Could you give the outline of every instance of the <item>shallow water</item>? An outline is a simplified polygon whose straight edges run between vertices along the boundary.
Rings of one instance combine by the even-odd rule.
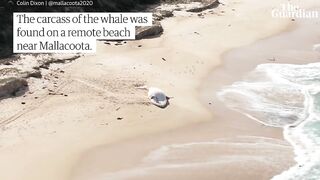
[[[304,64],[318,61],[320,55],[312,50],[314,44],[320,41],[318,34],[318,25],[314,23],[306,23],[292,31],[259,41],[249,46],[233,50],[226,55],[223,64],[212,72],[201,87],[201,99],[214,113],[215,117],[212,122],[189,128],[178,129],[173,132],[167,132],[126,142],[117,146],[105,147],[92,152],[82,160],[76,180],[139,179],[209,179],[269,179],[292,165],[292,148],[281,139],[281,132],[276,128],[269,128],[257,123],[246,117],[225,107],[221,102],[216,99],[216,93],[223,88],[236,96],[225,100],[230,107],[266,124],[282,127],[294,123],[302,127],[301,120],[309,117],[305,109],[306,91],[299,82],[295,82],[296,77],[292,77],[292,71],[301,72],[299,75],[302,83],[314,80],[305,78],[306,73],[313,67],[296,66],[292,69],[289,63]],[[301,172],[309,173],[317,169],[316,165],[309,168],[304,164],[306,170]],[[288,72],[281,72],[279,77],[279,70],[283,70],[283,66],[274,63],[286,63]],[[300,139],[292,136],[301,136],[300,130],[295,128],[297,133],[293,133],[289,139]],[[258,71],[253,70],[258,64],[262,64]],[[223,87],[233,83],[237,87]],[[102,164],[106,166],[100,169],[97,164]],[[279,179],[286,179],[284,173]],[[291,132],[289,127],[286,136]],[[318,70],[314,69],[315,77]],[[115,164],[121,164],[114,169]],[[269,61],[275,58],[276,62]],[[239,78],[245,76],[240,82]],[[114,166],[108,167],[108,163]]]
[[[280,64],[263,64],[259,65],[242,81],[235,82],[230,86],[228,86],[218,93],[219,98],[229,107],[235,110],[243,113],[258,121],[270,126],[284,127],[285,131],[285,137],[295,148],[297,165],[280,175],[272,179],[320,179],[320,87],[320,63],[312,63],[304,65]]]
[[[213,179],[219,179],[219,175],[217,171],[223,174],[222,178],[233,179],[239,177],[239,172],[229,173],[227,176],[225,170],[241,164],[241,166],[237,169],[244,169],[241,173],[249,169],[254,170],[247,173],[247,177],[255,177],[254,167],[258,168],[263,167],[274,168],[278,168],[282,166],[281,159],[285,159],[286,154],[291,150],[290,146],[281,140],[252,136],[242,136],[235,138],[222,138],[211,141],[164,145],[159,148],[152,151],[144,157],[142,161],[137,166],[127,169],[120,170],[115,172],[101,174],[93,179],[100,180],[107,180],[144,179]],[[269,169],[265,169],[266,174],[268,174]],[[272,156],[266,156],[266,154],[272,154]],[[269,162],[275,162],[272,164]]]

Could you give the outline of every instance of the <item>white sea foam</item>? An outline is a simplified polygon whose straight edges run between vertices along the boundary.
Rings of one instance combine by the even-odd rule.
[[[315,109],[320,107],[320,95],[316,96],[320,91],[320,63],[313,63],[304,65],[282,64],[261,64],[243,81],[234,83],[230,86],[226,87],[218,93],[219,99],[226,103],[227,106],[246,115],[251,118],[267,125],[274,126],[280,126],[284,128],[284,134],[286,139],[294,146],[296,157],[297,165],[284,172],[280,175],[274,177],[273,179],[278,180],[290,179],[313,180],[320,179],[320,110],[316,112]],[[314,101],[318,99],[319,103]]]
[[[315,51],[319,51],[320,53],[320,44],[315,44],[313,47],[314,52]]]
[[[174,173],[179,170],[186,172],[194,170],[198,172],[204,170],[210,170],[222,167],[221,165],[228,164],[237,164],[245,162],[251,162],[265,164],[266,167],[271,163],[282,157],[285,153],[291,149],[290,145],[283,141],[277,139],[254,136],[240,136],[240,137],[216,139],[212,141],[177,144],[165,145],[152,151],[137,165],[132,168],[124,169],[119,171],[102,174],[97,178],[93,179],[102,180],[122,180],[136,178],[138,179],[142,177],[152,177],[153,174],[165,172],[170,172]],[[218,149],[229,149],[232,151],[237,151],[242,153],[236,153],[233,155],[228,154],[228,155],[212,153]],[[270,156],[265,156],[266,153],[273,153],[278,155],[274,157]]]

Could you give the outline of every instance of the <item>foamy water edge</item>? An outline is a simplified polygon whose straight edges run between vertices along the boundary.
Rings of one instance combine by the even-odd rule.
[[[229,108],[239,112],[256,121],[265,125],[275,127],[282,127],[283,129],[284,138],[294,147],[294,152],[296,156],[294,160],[298,163],[286,171],[272,178],[273,180],[294,179],[296,175],[300,177],[304,175],[302,171],[308,171],[317,163],[316,159],[320,159],[320,155],[315,152],[313,154],[313,148],[314,144],[307,135],[303,133],[303,129],[309,121],[318,118],[314,114],[313,110],[314,108],[314,100],[310,93],[314,88],[318,90],[320,86],[316,86],[310,85],[306,87],[301,87],[304,85],[298,85],[302,90],[305,99],[303,103],[306,113],[306,117],[292,123],[284,126],[280,125],[271,124],[260,119],[251,114],[240,109],[236,106],[229,106]],[[250,87],[244,90],[248,91],[239,93],[239,83],[241,88],[241,83],[237,82],[229,87],[227,87],[218,93],[217,95],[222,102],[227,102],[225,98],[227,93],[238,93],[242,95],[250,95]],[[275,76],[278,74],[270,74],[268,70],[266,74],[273,77],[269,77],[272,83],[275,80],[282,83],[283,79]],[[300,65],[284,64],[273,64],[275,66],[281,66],[296,67]],[[272,62],[269,64],[262,64],[257,67],[255,71],[262,67],[267,67],[272,66]],[[319,63],[311,63],[313,64],[301,65],[302,66],[306,66],[306,67],[315,65],[320,68]],[[318,45],[314,45],[314,51],[317,51]],[[292,85],[296,86],[298,84],[294,83]],[[297,174],[297,172],[301,172],[301,174]],[[298,137],[300,139],[294,139]],[[303,147],[309,147],[304,149]],[[300,114],[296,116],[299,117]],[[300,142],[304,145],[298,143]],[[312,155],[312,158],[309,156]],[[284,82],[288,83],[287,81]]]

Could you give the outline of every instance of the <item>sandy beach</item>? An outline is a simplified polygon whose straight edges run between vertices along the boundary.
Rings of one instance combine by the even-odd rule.
[[[224,6],[213,9],[214,14],[206,10],[203,18],[199,18],[197,14],[177,12],[176,16],[162,21],[164,32],[160,37],[128,42],[120,46],[108,45],[98,40],[96,54],[85,55],[71,63],[60,65],[52,65],[52,69],[58,67],[61,73],[54,71],[56,79],[54,89],[55,95],[50,95],[42,89],[42,80],[30,79],[29,91],[23,96],[0,100],[0,119],[1,126],[0,141],[0,179],[17,180],[59,180],[154,179],[269,179],[287,169],[295,163],[293,149],[283,138],[282,129],[265,126],[225,107],[221,102],[214,98],[214,93],[223,85],[227,85],[239,79],[258,64],[267,63],[270,53],[274,52],[281,43],[286,49],[289,42],[282,42],[287,38],[299,43],[299,47],[315,43],[311,36],[316,33],[308,27],[295,33],[310,33],[310,39],[291,39],[296,36],[289,33],[300,23],[289,19],[271,18],[270,13],[272,9],[288,1],[282,0],[258,1],[254,0],[228,1]],[[147,91],[136,87],[143,86],[162,88],[171,98],[169,107],[163,109],[151,105],[147,96]],[[279,62],[297,63],[301,59],[306,57],[313,63],[315,55],[310,53],[300,54],[295,61],[286,58],[285,53],[279,51]],[[315,1],[303,1],[304,9],[320,4]],[[245,47],[238,50],[229,51],[240,47]],[[260,48],[258,53],[254,48]],[[276,37],[268,41],[271,36]]]

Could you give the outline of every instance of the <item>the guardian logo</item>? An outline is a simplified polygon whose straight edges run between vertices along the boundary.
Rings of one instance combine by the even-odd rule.
[[[319,11],[311,10],[306,10],[299,7],[299,6],[288,3],[289,4],[282,4],[280,8],[273,9],[271,13],[272,17],[277,18],[287,18],[296,19],[294,18],[301,19],[313,19],[318,18],[320,17],[320,13]]]

